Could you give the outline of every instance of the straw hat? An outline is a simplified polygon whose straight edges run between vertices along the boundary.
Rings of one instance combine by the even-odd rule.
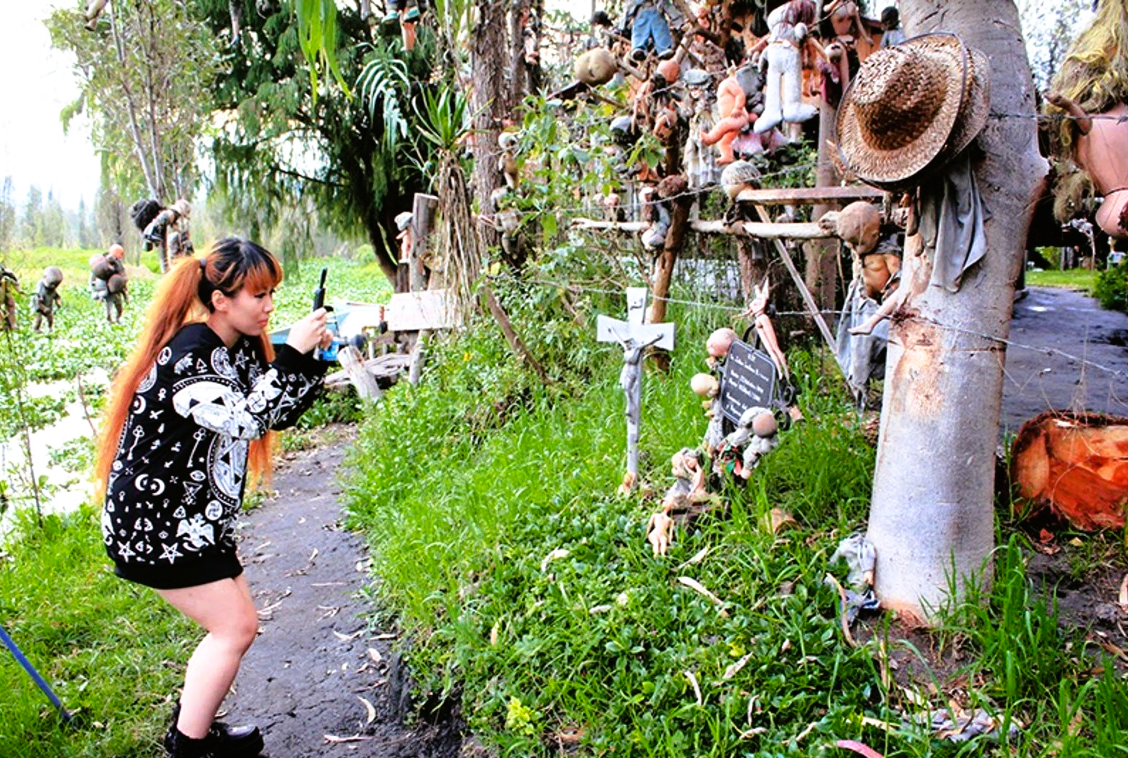
[[[884,189],[900,189],[917,183],[922,176],[940,168],[970,143],[983,127],[989,110],[988,91],[988,63],[985,55],[968,47],[954,34],[939,33],[915,37],[898,46],[876,50],[865,61],[844,94],[837,118],[838,154],[844,166],[863,181]]]

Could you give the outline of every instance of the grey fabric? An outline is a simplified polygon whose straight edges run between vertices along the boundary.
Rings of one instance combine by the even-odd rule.
[[[920,220],[919,231],[923,239],[925,254],[929,255],[933,263],[930,285],[942,287],[953,293],[958,291],[963,274],[985,255],[987,246],[984,224],[989,214],[983,203],[972,169],[969,151],[965,150],[950,162],[946,169],[920,188]]]
[[[876,312],[879,306],[876,302],[865,295],[863,283],[859,278],[851,282],[836,328],[836,338],[835,357],[856,399],[860,402],[864,401],[867,383],[872,378],[883,379],[886,348],[889,330],[889,320],[883,320],[877,324],[871,334],[852,335],[847,330],[860,324]]]

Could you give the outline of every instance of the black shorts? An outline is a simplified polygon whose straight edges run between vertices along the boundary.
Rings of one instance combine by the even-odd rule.
[[[129,581],[160,590],[179,589],[207,584],[218,580],[239,577],[243,572],[243,568],[233,547],[228,550],[210,552],[190,561],[183,561],[168,565],[154,565],[133,563],[115,562],[115,571],[116,575]]]

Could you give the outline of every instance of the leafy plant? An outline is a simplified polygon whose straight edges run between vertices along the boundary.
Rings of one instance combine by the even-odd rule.
[[[1128,259],[1122,261],[1117,265],[1099,273],[1093,291],[1093,295],[1101,304],[1104,308],[1128,313]]]

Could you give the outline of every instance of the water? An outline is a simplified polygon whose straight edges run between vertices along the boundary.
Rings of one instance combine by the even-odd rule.
[[[62,417],[52,425],[30,433],[31,458],[36,478],[46,476],[48,496],[41,493],[43,514],[72,512],[91,498],[93,489],[88,467],[76,472],[69,471],[59,465],[52,465],[51,451],[77,439],[93,439],[93,428],[80,399],[76,398],[65,406]],[[15,490],[20,480],[26,478],[26,473],[18,477],[10,473],[16,471],[26,472],[25,437],[21,434],[0,445],[0,470],[5,474],[11,496],[19,498],[19,508],[34,509],[34,502],[23,497],[32,493]],[[29,387],[28,394],[37,397],[74,393],[77,385],[72,381],[61,380]],[[86,392],[108,383],[108,376],[103,372],[83,376],[83,385]],[[14,506],[0,516],[0,539],[11,530],[15,521]]]

